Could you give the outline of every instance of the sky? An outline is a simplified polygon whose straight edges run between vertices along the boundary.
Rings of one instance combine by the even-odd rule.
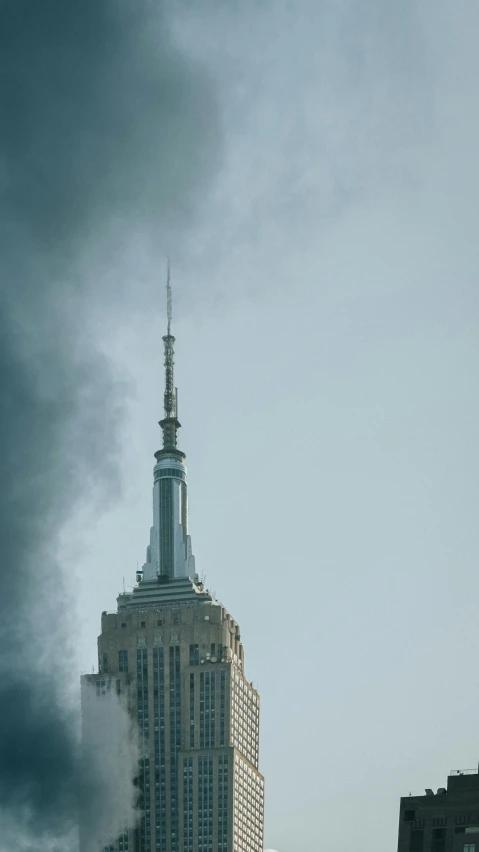
[[[242,626],[246,672],[261,694],[260,768],[266,783],[265,848],[279,852],[343,852],[353,846],[377,852],[395,848],[400,796],[444,786],[448,771],[478,765],[477,595],[478,387],[478,60],[475,40],[479,14],[476,4],[410,0],[397,7],[385,2],[218,2],[64,3],[44,0],[34,7],[20,0],[0,3],[2,55],[9,77],[5,138],[2,149],[2,386],[8,462],[0,514],[3,546],[2,612],[33,621],[32,635],[41,641],[44,670],[58,672],[58,647],[66,615],[72,640],[59,665],[63,680],[94,667],[101,610],[114,610],[117,595],[143,562],[150,529],[153,454],[160,446],[165,257],[171,255],[181,447],[187,454],[191,534],[198,572]],[[34,684],[39,651],[8,626],[3,639],[11,650],[0,705],[12,723],[11,673],[16,689]],[[74,745],[64,776],[76,773]],[[58,697],[58,674],[49,694]],[[60,625],[52,636],[50,613]]]

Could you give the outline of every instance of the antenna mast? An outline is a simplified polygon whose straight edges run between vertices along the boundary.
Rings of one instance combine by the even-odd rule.
[[[171,449],[176,448],[177,440],[177,431],[180,425],[177,418],[177,390],[174,385],[174,348],[175,338],[171,333],[172,311],[172,298],[170,268],[170,261],[168,257],[167,264],[167,280],[166,284],[167,306],[167,334],[162,338],[164,345],[165,382],[164,399],[164,418],[160,422],[163,432],[163,445],[164,449]]]
[[[171,329],[172,311],[172,295],[171,291],[170,270],[170,260],[168,256],[167,263],[167,283],[166,287],[167,291],[167,336],[170,336]]]

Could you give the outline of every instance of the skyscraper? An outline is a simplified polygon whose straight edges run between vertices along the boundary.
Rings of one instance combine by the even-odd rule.
[[[239,625],[220,602],[205,589],[197,574],[188,531],[187,476],[184,453],[178,449],[177,391],[174,385],[174,338],[171,332],[171,291],[168,273],[167,293],[168,317],[167,334],[163,337],[165,360],[164,418],[160,421],[164,445],[156,453],[153,474],[153,520],[145,562],[132,592],[118,595],[116,613],[103,613],[98,641],[98,674],[83,676],[83,685],[93,684],[99,696],[113,689],[125,701],[138,728],[140,756],[138,774],[140,819],[136,830],[127,832],[106,849],[118,852],[259,852],[263,849],[263,816],[264,782],[258,768],[259,726],[259,695],[244,674],[244,655]]]

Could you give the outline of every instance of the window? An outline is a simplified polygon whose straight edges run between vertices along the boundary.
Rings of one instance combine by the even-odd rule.
[[[179,818],[177,786],[178,778],[178,769],[177,756],[181,742],[181,693],[180,650],[179,646],[170,646],[169,651],[170,709],[170,783],[171,787],[170,798],[171,808],[170,829],[172,838],[171,847],[171,852],[179,852],[177,839],[178,835],[178,822]]]
[[[406,810],[404,816],[404,820],[407,821],[414,821],[415,819],[415,810]]]
[[[173,481],[170,479],[161,479],[159,482],[159,492],[160,528],[162,532],[159,543],[160,547],[160,558],[159,565],[161,573],[169,576],[173,576],[174,554],[173,501]]]
[[[127,626],[128,625],[124,622],[122,623],[121,624],[121,628],[126,628]]]
[[[446,828],[434,828],[432,833],[432,837],[431,852],[445,852],[446,832]]]
[[[128,672],[128,650],[119,650],[119,672]]]
[[[195,677],[192,672],[190,675],[190,747],[194,749],[195,739],[195,728],[194,724],[195,720]]]
[[[146,626],[146,622],[144,621],[142,621],[140,625],[143,629]]]
[[[162,478],[173,477],[179,479],[186,480],[185,472],[180,469],[176,468],[157,468],[155,471],[155,480]]]
[[[463,845],[463,852],[476,852],[476,844],[474,843],[468,843]]]
[[[409,852],[423,852],[424,846],[424,829],[413,829],[411,832],[410,839]]]
[[[163,622],[162,623],[162,619],[158,619],[157,622],[157,626],[162,626]]]

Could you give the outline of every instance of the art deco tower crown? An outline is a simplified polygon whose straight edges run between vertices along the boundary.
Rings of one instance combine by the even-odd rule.
[[[159,580],[163,582],[176,579],[195,578],[195,564],[191,549],[191,540],[188,534],[187,474],[184,453],[177,449],[177,433],[180,426],[177,415],[178,392],[174,385],[174,347],[175,339],[171,332],[172,308],[170,270],[168,262],[167,287],[167,334],[163,337],[165,362],[164,418],[159,422],[163,432],[163,448],[155,453],[156,463],[154,467],[153,504],[153,524],[150,531],[150,543],[147,549],[147,557],[143,569],[143,581]]]

